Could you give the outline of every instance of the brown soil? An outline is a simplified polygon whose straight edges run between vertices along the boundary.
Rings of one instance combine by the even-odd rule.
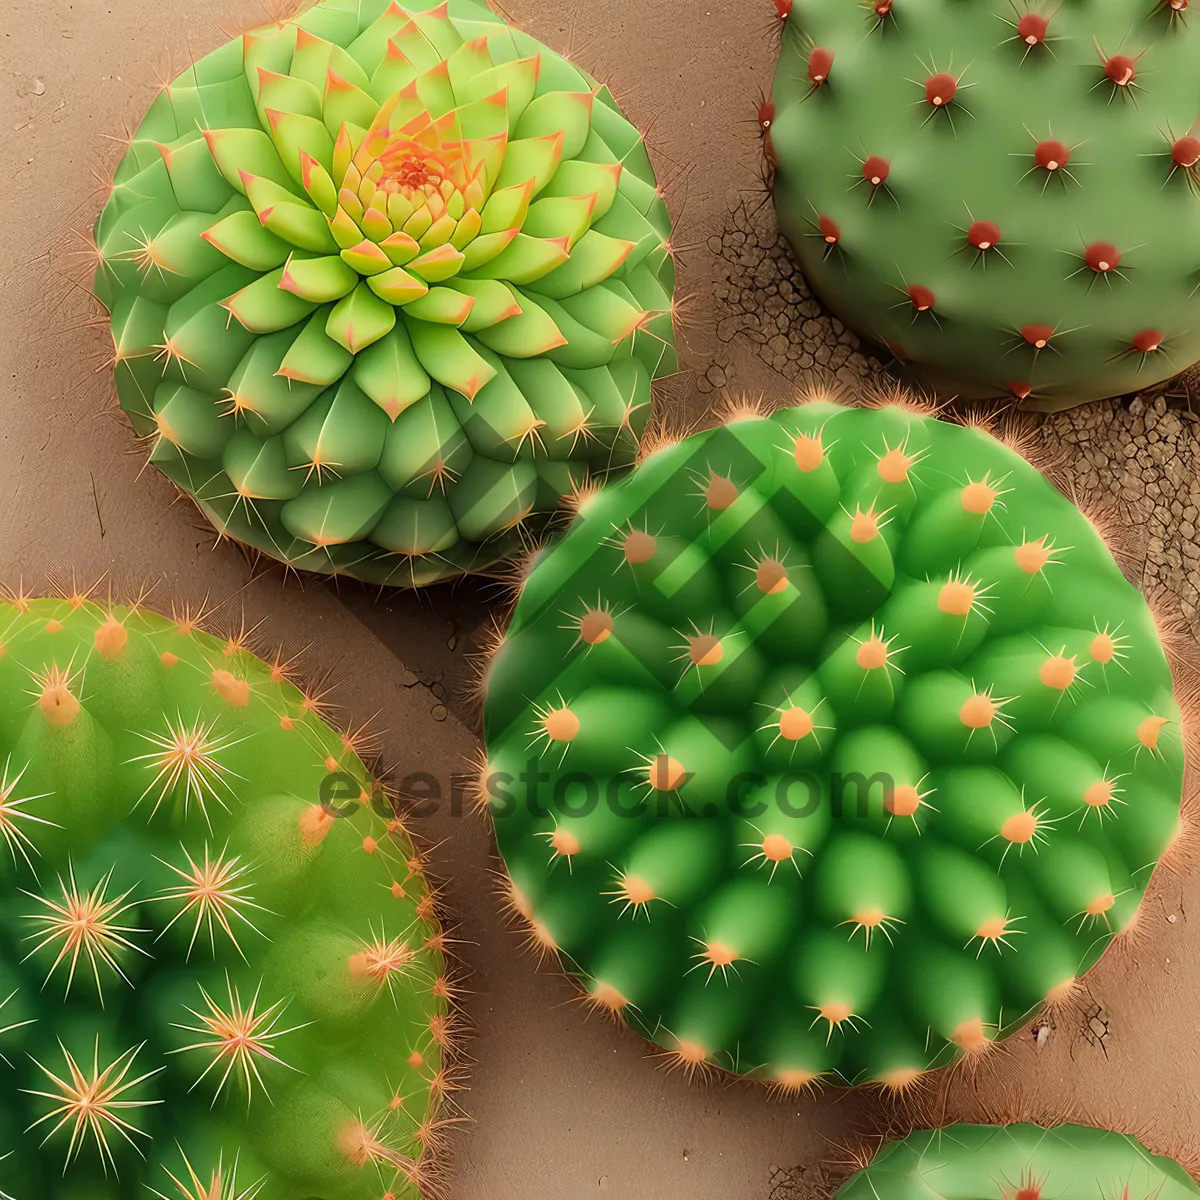
[[[310,660],[335,670],[348,721],[385,727],[384,753],[401,775],[427,771],[446,794],[478,746],[473,715],[463,692],[499,593],[475,580],[414,595],[291,581],[253,569],[234,546],[219,546],[155,471],[145,471],[130,433],[111,413],[104,327],[88,323],[85,245],[68,231],[92,223],[124,129],[136,124],[157,84],[258,16],[253,0],[6,0],[0,23],[0,372],[7,389],[0,438],[0,581],[41,585],[51,575],[155,585],[157,601],[219,599],[228,618],[266,619],[266,637],[311,647]],[[1150,1146],[1196,1162],[1200,1152],[1200,947],[1188,911],[1200,912],[1197,871],[1156,875],[1135,941],[1111,952],[1039,1040],[1024,1031],[977,1064],[942,1074],[904,1104],[838,1091],[787,1101],[745,1084],[693,1083],[660,1070],[641,1041],[585,1011],[564,979],[533,961],[504,921],[490,882],[490,834],[446,802],[422,826],[461,923],[475,1066],[465,1106],[473,1121],[454,1137],[455,1200],[556,1200],[600,1195],[613,1200],[820,1200],[830,1194],[851,1154],[878,1133],[917,1121],[993,1117],[1089,1121],[1141,1133]],[[608,82],[632,119],[643,127],[678,228],[683,373],[661,390],[660,411],[672,419],[700,421],[727,390],[785,401],[810,375],[854,387],[887,369],[811,299],[778,237],[760,181],[756,107],[774,66],[769,0],[594,0],[567,19],[551,0],[503,0],[510,17]],[[1200,429],[1183,396],[1113,401],[1026,423],[1038,457],[1121,537],[1123,568],[1194,631],[1200,624],[1198,517]]]

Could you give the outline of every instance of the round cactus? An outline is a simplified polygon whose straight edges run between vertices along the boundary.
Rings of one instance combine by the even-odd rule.
[[[1171,675],[1149,611],[1089,522],[1022,458],[985,432],[924,417],[898,405],[860,410],[817,401],[764,418],[739,418],[650,455],[631,477],[587,500],[565,538],[535,562],[486,678],[486,789],[516,908],[530,920],[536,942],[559,951],[597,1004],[621,1015],[687,1065],[712,1064],[798,1088],[824,1076],[904,1088],[931,1066],[984,1050],[1038,1005],[1067,999],[1113,935],[1132,920],[1152,868],[1181,830],[1182,740]]]
[[[219,531],[299,570],[349,574],[372,582],[420,585],[488,566],[521,546],[524,523],[542,520],[586,480],[630,465],[649,412],[652,379],[673,370],[670,225],[643,143],[605,88],[474,1],[326,0],[299,18],[244,35],[200,60],[159,95],[131,142],[97,227],[96,294],[110,311],[117,392],[138,433],[151,439],[151,460],[194,499]]]
[[[935,1131],[921,1131],[885,1145],[870,1165],[854,1173],[837,1192],[837,1200],[915,1200],[933,1193],[947,1200],[1040,1200],[1044,1196],[1069,1200],[1094,1200],[1097,1196],[1119,1200],[1189,1200],[1200,1195],[1196,1182],[1172,1159],[1151,1154],[1133,1137],[1087,1127],[1068,1125],[1046,1129],[1028,1124],[989,1126],[959,1124]]]
[[[78,597],[0,603],[0,1173],[0,1193],[15,1200],[131,1200],[152,1195],[169,1200],[378,1200],[382,1194],[414,1200],[433,1182],[441,1097],[453,1083],[444,942],[419,860],[354,746],[322,719],[320,701],[291,683],[285,663],[266,664],[242,646],[198,631],[192,618],[93,603]]]
[[[1200,260],[1200,121],[1191,83],[1200,60],[1200,38],[1183,3],[1148,0],[1092,0],[1066,5],[1035,0],[988,0],[966,8],[945,1],[826,4],[797,0],[786,16],[781,57],[763,122],[779,220],[811,284],[838,316],[946,389],[963,395],[1015,397],[1045,412],[1146,387],[1177,374],[1200,357],[1200,296],[1193,264]]]

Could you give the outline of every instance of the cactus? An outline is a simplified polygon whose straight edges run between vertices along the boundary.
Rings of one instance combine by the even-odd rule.
[[[1200,124],[1191,85],[1200,55],[1186,0],[1098,0],[1066,5],[1035,0],[993,0],[972,4],[796,0],[785,16],[781,56],[763,123],[779,221],[814,289],[839,317],[950,392],[980,398],[1003,396],[1043,412],[1146,388],[1180,372],[1200,357],[1200,296],[1193,264],[1200,259],[1196,185],[1200,180]]]
[[[249,33],[204,57],[159,95],[131,141],[97,228],[96,294],[110,312],[119,399],[157,466],[194,499],[217,530],[301,571],[347,574],[373,582],[421,585],[486,567],[525,544],[526,526],[541,523],[584,481],[630,465],[649,411],[652,379],[673,370],[670,225],[643,143],[606,88],[475,1],[325,0],[299,18]]]
[[[904,1089],[931,1066],[983,1052],[1037,1006],[1068,1000],[1112,936],[1132,922],[1153,866],[1181,833],[1182,737],[1170,670],[1149,611],[1092,525],[1026,461],[986,431],[937,421],[894,402],[869,410],[817,401],[765,417],[744,416],[649,455],[631,476],[585,500],[566,537],[536,559],[485,676],[486,797],[511,882],[510,901],[540,947],[558,951],[596,1004],[620,1015],[688,1068],[707,1063],[797,1089],[823,1077]]]
[[[288,664],[257,659],[237,636],[224,642],[198,629],[191,613],[168,619],[144,609],[97,603],[79,596],[0,603],[0,1089],[0,1193],[14,1200],[132,1200],[152,1195],[168,1200],[378,1200],[381,1195],[412,1200],[437,1182],[434,1155],[444,1130],[439,1101],[454,1082],[443,935],[416,854],[354,748],[360,740],[338,733],[323,720],[321,700],[290,681]]]
[[[993,1126],[959,1124],[935,1131],[924,1130],[885,1145],[871,1164],[855,1172],[837,1192],[837,1200],[904,1200],[932,1195],[948,1200],[974,1200],[981,1196],[1015,1200],[1039,1200],[1046,1195],[1068,1200],[1149,1200],[1189,1200],[1200,1194],[1197,1184],[1174,1159],[1153,1155],[1131,1136],[1070,1124],[1047,1129],[1028,1124]]]

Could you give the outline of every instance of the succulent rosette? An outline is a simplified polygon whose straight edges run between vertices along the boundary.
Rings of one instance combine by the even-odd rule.
[[[381,0],[327,0],[300,17],[245,34],[198,61],[156,98],[122,162],[97,229],[97,295],[110,311],[117,392],[137,431],[152,440],[151,460],[192,497],[219,531],[299,570],[348,574],[374,582],[421,585],[491,565],[520,546],[525,526],[543,520],[584,481],[631,465],[650,410],[652,379],[673,371],[670,224],[642,139],[595,80],[472,0],[389,5]]]

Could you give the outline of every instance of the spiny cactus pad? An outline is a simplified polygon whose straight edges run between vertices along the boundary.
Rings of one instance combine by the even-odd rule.
[[[522,545],[522,524],[544,517],[586,479],[630,465],[649,411],[652,378],[673,371],[670,226],[642,140],[596,81],[473,1],[325,0],[299,18],[244,35],[200,60],[159,95],[133,139],[97,228],[96,294],[110,311],[117,385],[122,406],[152,445],[151,459],[196,501],[218,530],[300,570],[353,575],[374,582],[420,585],[490,565]]]
[[[1143,388],[1178,373],[1200,357],[1200,196],[1200,111],[1192,85],[1200,60],[1200,34],[1184,0],[1087,0],[1063,5],[1042,0],[986,0],[966,6],[947,0],[881,0],[875,3],[794,0],[784,25],[781,57],[764,120],[779,220],[814,288],[839,316],[950,391],[977,396],[1016,396],[1032,408],[1050,411]]]
[[[485,716],[489,802],[517,907],[542,945],[559,950],[597,1004],[620,1014],[686,1064],[709,1063],[795,1087],[825,1075],[904,1087],[929,1066],[984,1049],[1034,1007],[1064,997],[1136,910],[1150,872],[1181,827],[1182,740],[1171,675],[1149,611],[1089,522],[1028,463],[988,434],[892,407],[853,410],[820,401],[701,433],[652,455],[630,477],[590,499],[565,537],[534,564],[487,677]]]
[[[938,1131],[920,1131],[884,1146],[871,1164],[850,1177],[837,1193],[837,1200],[915,1200],[932,1196],[941,1200],[1091,1200],[1189,1200],[1200,1195],[1196,1182],[1172,1159],[1151,1154],[1133,1137],[1087,1127],[1068,1125],[1047,1129],[1027,1124],[984,1126],[957,1124]]]
[[[0,1194],[19,1200],[377,1200],[384,1194],[415,1200],[431,1172],[440,1098],[449,1082],[447,986],[441,934],[414,850],[382,801],[360,758],[281,669],[196,629],[190,621],[75,599],[0,604]]]

